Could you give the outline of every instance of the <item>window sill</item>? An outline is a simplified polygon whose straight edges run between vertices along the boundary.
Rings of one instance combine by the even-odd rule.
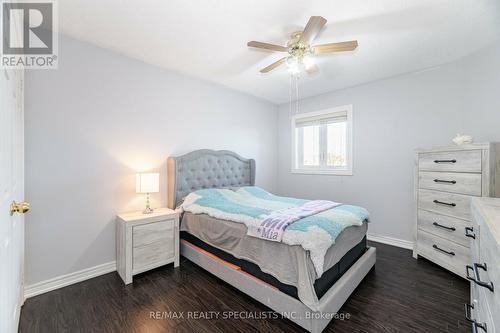
[[[294,174],[300,174],[321,175],[335,175],[352,176],[353,174],[352,170],[339,170],[319,169],[291,169],[291,173]]]

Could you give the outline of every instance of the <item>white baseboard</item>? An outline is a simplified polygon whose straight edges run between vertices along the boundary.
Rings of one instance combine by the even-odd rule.
[[[379,235],[368,234],[367,237],[368,240],[398,247],[406,249],[413,250],[414,243],[411,241],[409,241],[391,237]]]
[[[116,271],[116,261],[111,262],[84,269],[76,272],[71,273],[57,277],[44,281],[39,282],[25,287],[24,294],[25,299],[73,284],[89,279],[105,274]]]
[[[73,284],[99,276],[105,274],[116,271],[116,261],[106,263],[54,278],[27,286],[24,291],[24,297],[25,299]],[[366,239],[372,241],[412,250],[413,248],[413,242],[405,240],[379,235],[368,234]]]

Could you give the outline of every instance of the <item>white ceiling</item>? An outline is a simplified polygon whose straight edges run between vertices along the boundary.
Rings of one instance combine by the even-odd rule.
[[[322,15],[328,22],[315,43],[323,43],[357,39],[360,45],[356,51],[318,57],[320,72],[312,76],[303,76],[300,80],[300,97],[310,96],[400,74],[424,69],[455,60],[486,46],[500,38],[500,0],[309,0],[300,1],[282,0],[140,0],[66,0],[59,2],[60,29],[62,33],[165,68],[218,83],[277,103],[288,102],[289,78],[284,66],[268,74],[260,74],[258,70],[278,59],[283,55],[247,48],[246,41],[253,40],[284,44],[289,33],[303,28],[311,15]]]

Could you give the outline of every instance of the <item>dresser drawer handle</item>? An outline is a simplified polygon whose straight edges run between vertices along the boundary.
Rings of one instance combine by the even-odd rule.
[[[474,277],[469,274],[471,270],[473,274],[474,272],[474,270],[472,266],[468,265],[466,265],[466,277],[468,280],[476,282],[476,281],[475,277]]]
[[[450,251],[445,251],[447,250],[442,249],[436,245],[434,243],[433,248],[438,251],[439,251],[448,255],[455,256],[455,253]]]
[[[465,315],[465,319],[470,322],[472,323],[473,332],[476,333],[478,332],[477,328],[481,328],[483,331],[487,332],[486,325],[486,323],[479,323],[474,319],[472,319],[471,310],[472,309],[474,309],[474,305],[472,304],[466,304],[468,303],[464,304]]]
[[[479,286],[484,287],[488,289],[492,292],[494,292],[493,282],[484,282],[480,280],[478,268],[480,268],[486,271],[487,271],[487,267],[486,263],[482,264],[477,263],[473,263],[474,267],[473,267],[469,265],[466,266],[466,278],[471,281],[472,281]],[[472,271],[474,275],[475,276],[471,276],[468,272]]]
[[[457,205],[454,203],[450,203],[444,202],[437,200],[433,200],[434,203],[448,206],[454,207]]]
[[[471,227],[465,227],[465,236],[470,238],[475,239],[476,237],[475,233],[473,232],[473,228]]]
[[[474,305],[472,304],[465,303],[464,305],[465,315],[465,319],[470,322],[475,322],[475,321],[472,317],[471,313],[472,313],[471,309],[474,309]]]
[[[476,279],[475,283],[490,290],[492,292],[494,292],[493,282],[487,282],[481,281],[479,274],[479,268],[485,271],[487,271],[487,265],[485,262],[484,264],[474,263],[474,271]]]
[[[439,183],[455,184],[456,184],[456,181],[454,180],[450,180],[452,181],[446,180],[434,179],[434,182]]]
[[[434,163],[455,163],[457,162],[456,159],[451,159],[453,160],[434,160]]]
[[[451,231],[455,231],[456,229],[457,228],[445,226],[440,224],[436,222],[433,222],[433,225],[437,227],[438,227]]]
[[[485,332],[487,332],[487,328],[486,323],[479,323],[475,321],[473,322],[472,323],[472,332],[474,333],[478,333],[478,329],[476,328],[480,328]]]

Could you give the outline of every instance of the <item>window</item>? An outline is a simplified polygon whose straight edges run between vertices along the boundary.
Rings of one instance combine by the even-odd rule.
[[[324,174],[345,175],[352,175],[352,105],[347,105],[326,110],[298,115],[292,117],[292,172],[297,173]]]

